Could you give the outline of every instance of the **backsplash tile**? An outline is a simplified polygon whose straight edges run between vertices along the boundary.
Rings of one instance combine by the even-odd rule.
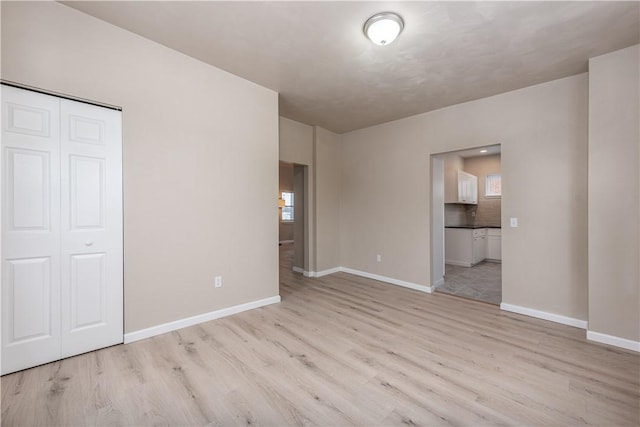
[[[445,226],[452,226],[467,225],[467,214],[465,208],[466,205],[460,204],[456,204],[447,203],[445,206]]]
[[[457,204],[445,203],[445,226],[476,225],[476,224],[500,227],[501,223],[501,199],[488,199],[479,201],[477,205]]]
[[[492,226],[501,226],[501,201],[500,197],[495,199],[487,199],[479,201],[475,218],[475,223],[480,224]]]

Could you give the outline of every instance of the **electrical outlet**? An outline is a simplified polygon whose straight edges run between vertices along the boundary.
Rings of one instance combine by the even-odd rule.
[[[377,254],[377,258],[376,256],[377,262],[382,262],[382,256],[379,254]]]
[[[215,288],[223,287],[222,286],[222,276],[215,276],[214,282]]]

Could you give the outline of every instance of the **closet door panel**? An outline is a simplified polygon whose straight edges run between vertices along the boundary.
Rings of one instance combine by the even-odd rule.
[[[5,374],[118,343],[123,342],[122,168],[121,112],[2,85],[2,141],[0,162],[2,183],[1,321],[2,334],[1,373]]]
[[[67,100],[61,100],[61,161],[62,207],[62,355],[66,356],[85,352],[123,342],[122,199],[121,133],[120,112]]]
[[[74,332],[86,328],[105,325],[107,321],[107,295],[106,264],[106,253],[93,253],[70,256],[70,309],[70,331]]]
[[[9,148],[6,150],[7,162],[7,204],[7,230],[14,231],[49,231],[51,215],[50,208],[50,157],[49,152]]]
[[[1,373],[5,374],[58,359],[61,353],[60,338],[60,199],[59,116],[60,100],[54,97],[2,85],[2,301],[1,305],[2,335]]]

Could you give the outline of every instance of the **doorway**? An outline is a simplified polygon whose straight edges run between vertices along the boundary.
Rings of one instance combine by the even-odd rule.
[[[307,248],[309,240],[308,229],[308,166],[280,161],[279,166],[279,207],[278,211],[280,260],[281,275],[291,272],[304,273],[309,272],[309,254]]]
[[[502,299],[501,261],[502,257],[501,192],[501,145],[493,145],[432,155],[431,161],[432,181],[431,212],[431,268],[432,274],[431,281],[434,291],[499,305]]]

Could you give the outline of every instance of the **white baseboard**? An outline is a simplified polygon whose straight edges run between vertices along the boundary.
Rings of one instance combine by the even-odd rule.
[[[124,343],[126,344],[183,328],[212,320],[239,313],[245,311],[280,302],[282,298],[279,295],[246,303],[186,318],[136,331],[128,333],[124,335]]]
[[[336,273],[342,271],[342,267],[336,267],[334,268],[325,270],[317,272],[310,272],[311,276],[309,277],[320,277]]]
[[[587,330],[587,339],[591,341],[597,342],[614,346],[637,352],[640,352],[640,342],[609,335]]]
[[[428,293],[431,293],[433,288],[429,286],[421,285],[396,279],[361,271],[343,267],[337,267],[317,272],[311,271],[307,271],[299,267],[293,267],[293,271],[301,273],[306,277],[317,278],[332,274],[339,272],[343,272],[360,276],[388,283]],[[441,279],[440,285],[444,283],[444,279]]]
[[[448,264],[457,266],[468,267],[472,267],[473,265],[473,264],[465,262],[456,261],[450,260],[445,260],[445,264]]]
[[[303,274],[306,277],[317,278],[331,274],[333,274],[341,271],[341,268],[339,267],[334,268],[321,271],[317,272],[311,271],[307,271],[302,268],[298,267],[294,267],[291,269],[295,272]]]
[[[292,266],[292,271],[303,274],[304,277],[314,277],[315,272],[310,272],[303,269],[304,268],[294,266],[293,268]]]
[[[505,303],[501,303],[500,306],[501,310],[512,312],[558,323],[583,329],[587,329],[588,322],[587,321],[551,313],[537,310],[529,308]]]
[[[432,287],[413,283],[387,277],[366,272],[343,267],[339,267],[339,271],[364,277],[388,283],[395,285],[404,287],[428,293],[432,293]]]
[[[445,281],[443,277],[436,281],[431,285],[432,290],[438,287],[443,285]]]

